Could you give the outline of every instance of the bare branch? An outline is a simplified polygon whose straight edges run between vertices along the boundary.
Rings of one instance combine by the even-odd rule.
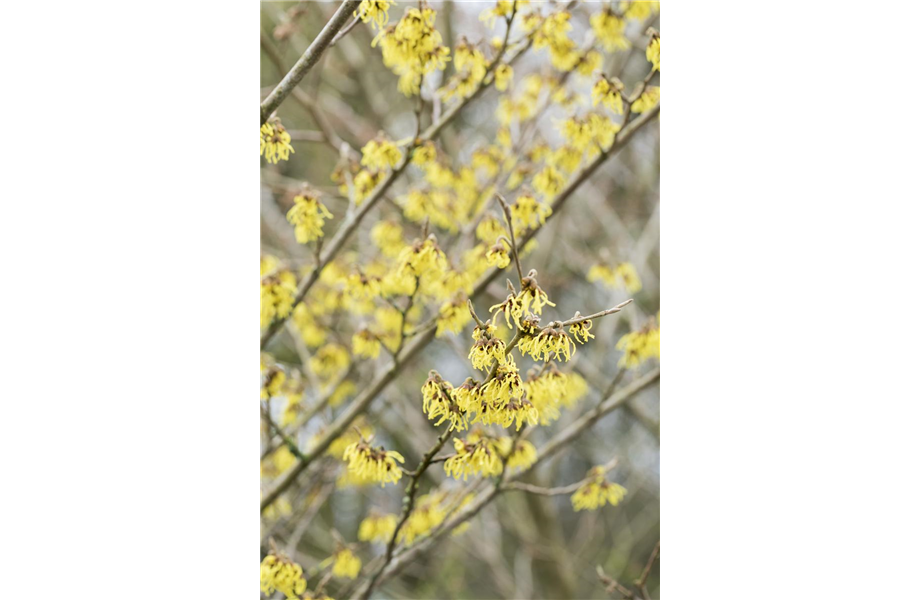
[[[343,26],[351,13],[355,12],[361,0],[345,0],[319,34],[282,80],[260,105],[261,119],[260,125],[264,124],[270,116],[280,105],[315,64],[332,41],[336,34]]]

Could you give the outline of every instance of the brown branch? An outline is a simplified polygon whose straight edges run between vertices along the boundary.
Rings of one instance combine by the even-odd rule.
[[[450,426],[441,434],[436,443],[424,456],[418,467],[412,474],[412,479],[406,490],[407,494],[403,502],[404,506],[401,517],[387,545],[385,558],[361,592],[361,600],[368,600],[377,581],[386,567],[390,564],[396,546],[398,535],[404,525],[409,518],[414,506],[421,476],[432,462],[435,454],[441,449],[451,433]]]
[[[261,120],[260,125],[264,124],[272,113],[276,110],[302,79],[318,61],[337,33],[344,25],[350,14],[354,12],[360,4],[360,0],[345,0],[304,53],[276,87],[260,105]]]

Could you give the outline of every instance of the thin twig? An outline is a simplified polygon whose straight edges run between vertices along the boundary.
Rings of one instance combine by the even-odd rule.
[[[343,26],[349,15],[355,11],[360,3],[360,0],[345,0],[304,53],[276,87],[261,104],[260,109],[261,125],[265,124],[269,117],[281,104],[302,79],[318,61],[337,33]]]

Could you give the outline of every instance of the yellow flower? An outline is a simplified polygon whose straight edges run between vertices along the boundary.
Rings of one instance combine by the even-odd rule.
[[[527,336],[521,339],[518,346],[523,354],[530,354],[534,360],[548,361],[554,358],[560,361],[564,358],[566,362],[571,359],[571,354],[575,351],[575,347],[570,338],[562,329],[556,329],[552,327],[548,327],[535,336]]]
[[[350,361],[347,349],[339,344],[331,343],[321,347],[310,359],[309,363],[312,370],[320,377],[324,379],[330,379],[342,372],[348,367]]]
[[[393,142],[380,138],[369,141],[362,149],[362,155],[361,164],[371,169],[382,170],[396,166],[402,158],[402,153]]]
[[[459,333],[468,322],[472,319],[463,296],[458,296],[455,300],[446,302],[440,307],[438,315],[436,336],[440,337],[446,332]]]
[[[495,328],[490,325],[486,330],[482,330],[477,326],[474,330],[473,339],[476,340],[470,351],[468,357],[476,369],[483,370],[490,370],[493,359],[500,364],[505,362],[506,356],[506,347],[504,342],[500,339],[492,335],[490,331]]]
[[[660,358],[660,329],[658,324],[653,321],[640,330],[626,334],[616,344],[616,349],[625,352],[618,363],[620,367],[630,368],[636,368],[647,360]]]
[[[499,242],[491,247],[486,254],[486,258],[489,265],[503,269],[510,264],[510,258],[508,250],[502,242]]]
[[[380,352],[381,344],[377,336],[367,329],[362,329],[353,335],[352,340],[353,350],[355,355],[370,358],[377,358]]]
[[[660,9],[660,3],[656,1],[652,2],[643,0],[633,1],[622,0],[619,5],[619,10],[623,15],[624,19],[641,21],[647,19],[653,12],[657,13]]]
[[[566,181],[563,175],[551,165],[547,165],[544,169],[537,174],[533,180],[533,188],[548,198],[552,198],[563,189]]]
[[[306,581],[303,576],[303,570],[300,565],[290,560],[285,556],[272,553],[267,555],[263,560],[260,566],[260,586],[263,593],[269,598],[276,589],[284,594],[287,599],[297,598],[306,590]]]
[[[587,342],[590,339],[596,337],[589,332],[593,324],[592,321],[588,320],[580,323],[573,324],[569,330],[575,340],[582,344]]]
[[[523,306],[518,296],[509,293],[504,302],[490,307],[490,313],[498,308],[505,318],[508,327],[510,330],[513,321],[520,328],[520,320],[523,313]]]
[[[358,533],[358,539],[362,541],[371,541],[388,542],[391,538],[395,530],[397,523],[397,517],[393,514],[389,514],[381,515],[372,513],[360,523]]]
[[[510,17],[515,7],[515,0],[497,0],[495,7],[482,12],[479,17],[480,20],[487,23],[490,28],[494,27],[495,22],[498,17],[505,19]],[[519,12],[525,6],[529,5],[529,0],[517,0],[516,4],[516,8]]]
[[[631,106],[632,112],[639,114],[646,112],[655,106],[660,100],[660,88],[656,86],[649,86],[642,94]]]
[[[514,449],[507,458],[506,464],[509,469],[515,469],[522,470],[531,466],[537,460],[537,450],[531,442],[524,440],[519,440],[514,444]],[[510,438],[502,438],[502,442],[506,441],[510,444]]]
[[[269,163],[277,163],[281,160],[289,160],[289,154],[294,152],[293,148],[290,144],[291,138],[277,117],[273,117],[260,127],[260,155],[264,155],[266,159]]]
[[[660,35],[652,29],[649,43],[646,49],[646,56],[648,61],[652,63],[654,69],[660,72]]]
[[[592,90],[592,97],[594,106],[601,102],[617,114],[623,114],[623,100],[622,95],[623,85],[616,77],[612,82],[601,76],[596,83]]]
[[[305,244],[323,236],[323,229],[324,219],[329,219],[333,216],[319,200],[316,195],[307,190],[294,197],[294,204],[287,214],[287,220],[295,227],[295,236],[299,244]]]
[[[291,312],[297,290],[296,278],[292,272],[286,270],[263,277],[261,284],[261,308],[260,325],[263,329],[267,327],[277,318],[286,318]]]
[[[347,548],[343,548],[335,553],[333,560],[333,565],[332,572],[333,576],[354,579],[358,576],[362,565],[362,561]]]
[[[594,510],[609,503],[613,506],[618,505],[628,491],[618,484],[606,481],[602,467],[595,467],[588,475],[594,479],[578,488],[571,498],[572,504],[575,511],[585,509]]]
[[[413,510],[397,535],[397,542],[411,544],[416,538],[424,536],[443,522],[447,515],[445,509],[440,505],[445,495],[440,494],[427,494],[419,497]]]
[[[603,59],[602,55],[598,52],[594,50],[588,50],[581,58],[577,66],[577,72],[584,77],[588,77],[601,68]]]
[[[515,227],[515,231],[523,231],[529,228],[535,228],[539,225],[545,224],[546,220],[552,213],[552,208],[545,204],[537,201],[535,197],[529,194],[523,194],[517,197],[515,202],[511,207],[512,221]]]
[[[384,256],[391,258],[397,256],[405,245],[402,226],[398,223],[394,221],[380,221],[373,226],[370,233],[372,240]]]
[[[365,23],[371,22],[372,29],[381,29],[386,26],[389,20],[388,10],[395,0],[362,0],[354,16],[359,18]]]
[[[512,79],[513,75],[513,70],[511,66],[506,64],[501,64],[494,70],[495,84],[496,89],[503,92],[507,90]]]
[[[402,471],[397,462],[404,463],[405,459],[401,454],[395,451],[387,451],[382,447],[373,448],[366,442],[362,440],[349,445],[344,451],[343,460],[347,461],[349,470],[360,477],[368,478],[374,481],[380,482],[382,488],[387,483],[396,483],[402,478]]]
[[[564,145],[553,152],[548,161],[553,166],[567,173],[572,173],[577,169],[581,162],[584,152],[570,145]]]
[[[536,271],[532,270],[522,281],[522,289],[518,296],[520,302],[522,307],[522,312],[532,312],[537,315],[542,314],[542,308],[547,305],[555,307],[554,303],[548,300],[548,296],[539,286],[536,280],[535,275]]]
[[[362,439],[370,439],[374,434],[374,429],[366,422],[363,416],[355,420],[352,428],[348,429],[332,442],[326,450],[326,454],[342,460],[346,448]],[[317,438],[322,434],[321,430],[316,436]]]
[[[404,248],[397,260],[400,264],[400,270],[412,276],[419,277],[428,273],[443,273],[447,265],[447,259],[443,252],[438,246],[433,236],[429,236],[425,241],[416,243],[409,247]]]
[[[495,216],[486,216],[477,226],[476,231],[476,235],[479,240],[486,242],[491,242],[496,239],[501,235],[506,235],[506,232],[501,222]]]
[[[299,303],[295,308],[292,315],[292,321],[300,333],[302,339],[307,346],[314,348],[323,344],[326,338],[326,330],[318,324],[314,315],[304,303]]]
[[[356,205],[361,205],[365,199],[369,197],[373,191],[384,178],[387,174],[383,171],[375,171],[361,170],[355,176],[353,180],[354,197]],[[344,192],[349,192],[346,185]]]
[[[424,167],[434,161],[437,156],[437,149],[433,142],[428,141],[416,148],[413,152],[412,160],[413,164],[420,167]]]
[[[497,445],[491,440],[483,438],[473,442],[454,437],[453,442],[456,454],[445,461],[444,468],[447,475],[456,479],[462,478],[465,482],[470,474],[479,474],[486,477],[500,474],[502,470],[502,464]]]
[[[279,367],[273,366],[265,370],[262,381],[261,396],[261,400],[267,400],[278,395],[286,379],[285,373]]]
[[[381,30],[372,42],[373,48],[380,44],[384,64],[399,76],[398,88],[405,96],[418,95],[422,78],[435,70],[444,70],[451,51],[442,45],[441,35],[434,27],[435,11],[427,6],[423,8],[408,8],[397,24]]]
[[[602,11],[591,16],[590,21],[591,26],[598,39],[603,43],[604,47],[607,52],[612,52],[616,50],[626,50],[631,46],[624,34],[625,22],[610,11],[608,6]]]
[[[628,262],[618,264],[615,269],[610,269],[608,266],[599,264],[592,266],[587,275],[587,281],[591,282],[602,281],[612,287],[623,289],[629,293],[634,294],[642,289],[641,281],[635,267]]]

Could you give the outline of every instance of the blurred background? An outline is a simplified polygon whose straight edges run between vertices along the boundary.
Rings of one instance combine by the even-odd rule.
[[[545,488],[578,482],[591,467],[620,459],[607,478],[629,490],[620,505],[574,512],[569,495],[547,497],[521,492],[505,493],[484,508],[462,535],[449,536],[374,593],[380,598],[620,598],[619,592],[607,593],[596,569],[627,585],[640,576],[659,539],[659,388],[653,385],[605,417],[524,479]],[[544,321],[600,311],[631,297],[635,301],[623,312],[594,321],[595,338],[559,368],[580,374],[590,387],[585,397],[551,426],[535,428],[528,439],[537,447],[604,398],[619,372],[617,342],[627,332],[639,329],[659,312],[659,124],[656,118],[587,180],[536,236],[537,245],[522,259],[524,271],[538,269],[540,284],[557,306],[545,308]],[[370,46],[376,32],[362,22],[330,48],[278,111],[295,151],[288,160],[272,165],[261,159],[261,249],[301,276],[314,265],[314,244],[299,245],[285,216],[304,182],[322,193],[322,201],[334,216],[324,226],[327,241],[343,220],[350,202],[330,176],[352,149],[358,151],[381,131],[392,141],[415,135],[415,101],[396,90],[397,77],[382,62],[380,49]],[[405,486],[348,486],[339,481],[345,464],[331,455],[306,473],[262,515],[262,553],[268,552],[269,539],[305,568],[311,590],[322,577],[322,564],[342,542],[350,544],[366,565],[384,550],[382,544],[358,542],[357,527],[372,509],[399,514]],[[322,343],[312,344],[292,326],[280,331],[265,350],[288,377],[284,393],[270,399],[271,414],[303,448],[347,407],[351,399],[391,362],[385,350],[376,360],[351,357],[347,374],[327,382],[309,365],[320,347],[333,342],[349,349],[361,320],[334,310],[314,323],[325,334]],[[365,419],[376,431],[374,441],[403,454],[412,469],[441,432],[422,413],[420,389],[432,368],[457,385],[472,373],[468,359],[472,321],[459,334],[440,337],[431,342],[371,404]],[[261,7],[261,97],[265,98],[328,21],[338,4],[311,2],[262,2]],[[437,147],[456,165],[469,165],[475,152],[496,142],[499,93],[492,87],[468,104],[438,138]],[[404,196],[423,176],[409,167],[362,222],[343,248],[341,270],[372,261],[380,252],[371,239],[371,228],[384,219],[401,223],[407,241],[421,237],[424,225],[404,217]],[[453,49],[461,37],[484,46],[505,31],[501,21],[492,29],[479,16],[495,2],[431,2],[444,43]],[[628,21],[625,34],[632,48],[603,54],[602,72],[619,76],[629,91],[650,72],[645,53],[647,26],[661,27],[655,11],[645,19]],[[559,121],[590,109],[594,77],[571,76],[564,83],[575,99],[571,106],[549,105],[533,122],[532,139],[554,148],[563,143]],[[586,277],[593,265],[634,264],[642,289],[633,293]],[[262,488],[269,489],[292,464],[263,425]],[[556,74],[545,52],[529,50],[514,65],[513,92],[528,73]],[[578,2],[571,5],[571,38],[579,43],[591,38],[589,19],[603,4]],[[507,296],[504,273],[474,303],[481,316]],[[434,91],[454,72],[450,62],[446,70],[428,76],[421,90],[426,112],[434,111]],[[433,465],[421,480],[422,493],[462,484],[446,477],[442,465]],[[323,588],[333,598],[348,597],[353,583],[334,577]],[[429,226],[443,248],[462,247],[461,235]],[[620,388],[658,364],[647,363],[618,377]],[[336,397],[305,423],[299,422],[323,396],[337,391]],[[650,597],[659,598],[657,561],[646,583]],[[398,3],[389,9],[390,25],[395,23],[412,4]],[[423,308],[422,322],[438,311],[435,305]],[[533,365],[519,360],[522,375]],[[512,202],[515,190],[504,190]],[[513,265],[505,273],[514,280]]]

